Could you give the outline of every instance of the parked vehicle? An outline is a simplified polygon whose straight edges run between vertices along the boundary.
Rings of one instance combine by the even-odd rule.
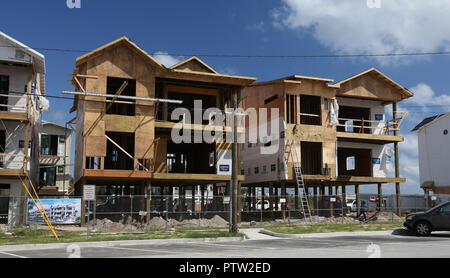
[[[431,232],[436,231],[450,231],[450,202],[446,202],[438,205],[432,208],[425,212],[420,212],[414,213],[407,215],[404,224],[405,227],[421,236],[425,236],[430,235]]]
[[[352,212],[356,212],[357,208],[356,207],[356,200],[349,199],[348,201],[347,199],[346,205],[348,210]]]
[[[270,206],[269,202],[268,200],[264,200],[264,203],[263,210],[268,210]],[[257,210],[261,210],[262,208],[262,201],[260,200],[256,202],[256,208]]]

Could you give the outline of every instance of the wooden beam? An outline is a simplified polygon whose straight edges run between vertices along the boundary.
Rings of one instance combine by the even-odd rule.
[[[211,95],[215,96],[219,94],[219,90],[218,89],[214,89],[198,87],[187,86],[173,85],[166,85],[168,93],[169,92],[183,93],[190,94],[207,95]]]
[[[328,187],[329,195],[329,205],[330,213],[330,217],[334,217],[334,203],[330,201],[333,196],[333,187],[331,186]]]
[[[357,216],[359,216],[360,212],[360,194],[359,185],[355,185],[355,192],[356,198],[357,212]]]
[[[157,172],[153,173],[153,178],[156,180],[169,180],[176,181],[174,180],[196,181],[218,181],[216,182],[225,181],[230,181],[231,179],[231,175],[227,175],[207,174],[200,174],[178,173],[155,173]],[[238,179],[241,180],[245,180],[245,176],[239,174]]]
[[[0,112],[0,119],[7,120],[27,121],[28,121],[28,115],[25,111],[24,113],[20,112],[1,111]]]
[[[371,141],[372,143],[383,144],[391,143],[396,142],[402,142],[404,141],[404,137],[396,135],[395,136],[389,135],[382,135],[368,134],[360,133],[340,132],[336,132],[336,136],[338,140],[345,141],[364,142]]]
[[[149,223],[151,219],[151,183],[147,182],[144,182],[145,186],[146,194],[147,198],[146,205],[147,212],[146,217],[146,223]]]
[[[109,137],[106,135],[105,134],[106,139],[112,143],[118,148],[126,155],[132,159],[132,160],[145,169],[145,171],[149,172],[149,169],[148,169],[142,164],[138,161],[131,155],[118,144]]]
[[[378,201],[377,203],[378,209],[376,210],[381,211],[382,207],[382,197],[383,199],[382,190],[382,185],[380,182],[378,185]]]

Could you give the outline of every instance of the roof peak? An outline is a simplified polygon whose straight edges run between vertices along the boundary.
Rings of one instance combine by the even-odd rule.
[[[170,69],[177,69],[184,65],[185,65],[190,62],[194,61],[198,63],[211,73],[218,74],[220,74],[219,73],[206,63],[196,56],[191,56],[191,57],[180,62],[170,67]]]

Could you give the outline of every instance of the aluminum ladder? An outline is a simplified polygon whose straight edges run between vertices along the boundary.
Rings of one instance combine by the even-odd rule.
[[[309,202],[308,195],[303,177],[302,169],[298,153],[297,154],[296,144],[295,140],[289,140],[290,151],[290,155],[292,159],[293,163],[293,173],[294,173],[299,195],[301,202],[302,206],[302,210],[306,224],[312,224],[312,220],[310,207]]]

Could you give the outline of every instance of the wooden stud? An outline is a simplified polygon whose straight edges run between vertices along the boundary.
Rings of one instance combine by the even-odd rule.
[[[331,202],[331,197],[332,199],[334,195],[333,194],[333,186],[329,186],[328,189],[328,195],[329,195],[328,197],[329,201],[330,217],[334,217],[334,204],[335,203]]]
[[[360,209],[361,206],[360,201],[360,194],[359,185],[355,185],[355,190],[357,210],[357,215],[359,215],[361,210]]]
[[[346,214],[346,207],[347,209],[346,204],[346,186],[344,185],[342,185],[342,191],[341,189],[342,193],[341,191],[342,195],[342,204],[344,208],[344,217]]]
[[[378,197],[377,208],[378,206],[377,210],[380,211],[382,210],[382,206],[383,202],[382,201],[383,197],[382,192],[382,185],[380,182],[378,185]]]
[[[146,223],[150,223],[149,222],[151,219],[151,183],[147,182],[143,184],[146,188],[147,202],[147,206],[146,211],[147,209],[146,219]]]
[[[287,196],[286,185],[285,181],[281,181],[281,198],[285,199],[286,202],[282,203],[282,215],[284,221],[286,218],[287,201],[288,197]]]

